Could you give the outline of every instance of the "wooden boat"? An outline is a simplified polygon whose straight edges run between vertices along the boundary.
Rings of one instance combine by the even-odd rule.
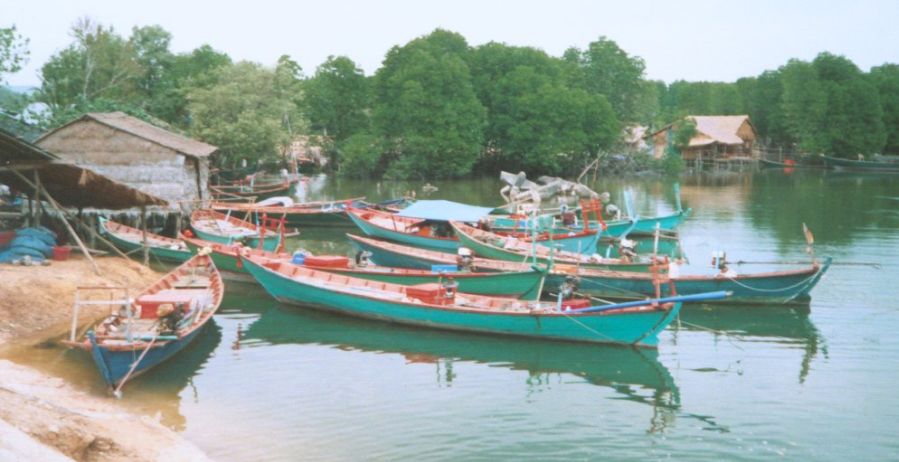
[[[674,282],[679,294],[686,295],[717,291],[728,291],[733,295],[721,301],[727,303],[766,304],[808,303],[809,294],[831,265],[832,257],[827,257],[820,263],[815,261],[808,267],[793,270],[783,271],[741,274],[731,277],[719,275],[680,275],[669,279]],[[570,283],[572,276],[576,278],[577,292],[586,295],[603,298],[620,299],[643,299],[656,293],[653,276],[647,273],[624,272],[579,268],[568,265],[556,265],[547,277],[546,288],[550,291],[555,291],[564,284]]]
[[[438,221],[420,218],[414,218],[384,211],[368,209],[364,210],[349,208],[347,214],[357,227],[367,235],[397,242],[420,248],[451,253],[456,252],[460,246],[459,241],[448,221]],[[553,231],[552,239],[555,245],[587,254],[595,253],[600,234],[594,230],[583,231],[569,230]],[[522,232],[516,233],[508,232],[525,241],[530,241],[533,236]],[[538,242],[550,241],[549,233],[542,233],[536,236]]]
[[[680,224],[687,219],[693,210],[689,208],[684,210],[679,210],[671,214],[652,217],[639,217],[635,220],[627,219],[606,221],[594,220],[588,220],[588,229],[595,230],[602,229],[603,236],[616,238],[624,235],[631,236],[652,236],[656,231],[657,227],[662,234],[667,235],[675,233]],[[494,232],[527,231],[529,226],[534,220],[524,216],[506,215],[490,216],[490,226]],[[575,220],[570,226],[563,225],[563,220],[554,214],[545,215],[548,220],[554,220],[554,230],[583,230],[583,220],[575,214]]]
[[[657,335],[676,317],[685,298],[651,300],[603,306],[590,307],[580,301],[563,301],[560,306],[554,303],[529,302],[459,293],[455,289],[437,284],[406,286],[358,279],[311,269],[289,263],[242,255],[244,265],[270,295],[282,302],[320,309],[347,315],[432,328],[529,337],[551,340],[624,344],[656,348],[658,341]],[[703,297],[723,297],[725,293],[703,295]]]
[[[364,197],[358,197],[335,201],[323,201],[299,203],[289,206],[264,206],[252,203],[221,202],[212,202],[210,208],[223,213],[230,212],[234,216],[240,215],[249,220],[252,215],[260,216],[264,214],[270,217],[277,217],[284,216],[288,227],[316,227],[353,226],[353,222],[348,217],[346,213],[346,207],[365,208]]]
[[[210,257],[206,255],[197,255],[166,275],[141,293],[134,299],[126,298],[116,311],[88,332],[85,339],[76,340],[74,327],[67,345],[89,351],[104,381],[118,392],[126,382],[172,357],[192,342],[211,319],[221,303],[224,289],[220,275]],[[77,324],[77,298],[73,326]]]
[[[366,252],[370,254],[369,259],[377,265],[403,268],[430,269],[436,265],[458,265],[458,259],[456,255],[411,247],[387,241],[349,234],[345,234],[360,252]],[[531,263],[498,260],[483,258],[474,255],[468,269],[475,272],[515,272],[526,271],[531,267]]]
[[[99,217],[99,229],[116,247],[133,256],[138,257],[142,255],[140,251],[143,247],[143,232],[138,229],[101,217]],[[148,250],[150,255],[162,261],[182,263],[191,258],[192,254],[185,244],[180,240],[147,232],[147,239]]]
[[[229,185],[225,185],[209,186],[213,196],[219,199],[228,198],[245,198],[252,197],[258,199],[262,199],[270,197],[290,194],[291,187],[299,180],[292,178],[286,178],[280,181],[266,182],[257,182],[253,179],[239,181]]]
[[[273,261],[291,262],[313,269],[361,279],[404,285],[414,285],[428,283],[455,283],[460,291],[467,293],[532,300],[539,299],[543,286],[543,282],[546,272],[523,264],[517,271],[486,273],[459,271],[456,265],[438,265],[422,269],[404,269],[357,263],[344,256],[305,256],[301,259],[285,253],[275,253],[251,249],[236,245],[224,245],[187,237],[183,239],[194,253],[208,246],[211,251],[210,255],[218,268],[230,279],[255,282],[240,260],[240,254],[263,257]]]
[[[522,262],[534,260],[544,265],[567,264],[588,268],[646,272],[652,261],[639,259],[632,261],[621,258],[605,258],[598,255],[584,255],[556,250],[542,245],[534,245],[510,236],[503,236],[490,232],[478,229],[459,222],[450,222],[462,245],[470,249],[477,255],[484,258],[502,260]]]
[[[283,220],[276,221],[263,217],[264,226],[242,220],[230,215],[207,209],[198,209],[191,214],[191,228],[198,238],[208,241],[229,244],[240,242],[249,247],[256,248],[261,246],[264,250],[275,251],[283,242],[284,237],[293,236],[299,233],[285,233]]]
[[[884,160],[880,161],[872,160],[855,160],[842,158],[838,158],[821,155],[826,167],[841,170],[866,172],[889,173],[899,173],[899,162],[890,161]]]

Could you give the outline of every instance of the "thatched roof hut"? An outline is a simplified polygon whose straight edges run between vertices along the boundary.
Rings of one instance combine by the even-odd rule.
[[[57,155],[63,160],[82,166],[151,195],[162,198],[174,207],[183,201],[194,201],[208,199],[209,158],[217,152],[216,147],[166,130],[120,112],[107,113],[89,113],[44,135],[35,142],[38,146]]]
[[[751,156],[751,150],[757,136],[748,115],[706,116],[689,115],[683,120],[695,123],[695,133],[682,153],[685,160],[692,160],[700,157],[706,159],[722,159]],[[652,134],[655,158],[662,158],[672,138],[671,131],[676,127],[677,123],[673,123]]]

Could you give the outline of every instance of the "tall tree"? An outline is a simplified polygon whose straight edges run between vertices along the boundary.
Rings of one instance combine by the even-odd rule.
[[[877,88],[882,109],[883,115],[883,124],[885,128],[886,139],[884,148],[884,152],[892,154],[899,154],[899,65],[893,64],[885,64],[881,66],[872,68],[870,74],[870,79]]]
[[[343,56],[329,56],[326,61],[319,66],[314,76],[306,82],[306,108],[311,128],[316,131],[325,133],[336,141],[340,142],[368,128],[368,118],[366,111],[369,106],[369,84],[363,72],[350,58]]]
[[[215,70],[215,83],[208,87],[200,86],[190,87],[187,91],[188,107],[193,120],[191,131],[194,136],[218,146],[222,154],[221,159],[222,164],[233,163],[242,158],[250,160],[270,160],[276,158],[282,146],[290,141],[290,134],[284,122],[284,115],[298,112],[293,101],[279,96],[275,71],[250,62],[239,62]]]
[[[427,177],[456,177],[468,174],[480,154],[486,117],[485,110],[475,95],[467,62],[469,48],[463,36],[439,29],[428,35],[414,40],[402,47],[395,47],[390,50],[376,76],[373,120],[376,133],[386,141],[389,168],[387,174],[392,177],[407,178],[414,176]]]
[[[77,104],[85,104],[95,99],[103,99],[131,103],[140,99],[138,82],[142,74],[141,66],[135,58],[131,44],[116,33],[112,27],[106,27],[87,18],[83,18],[76,22],[71,31],[75,42],[52,57],[41,69],[42,85],[38,99],[50,105],[51,111],[66,109]]]
[[[644,93],[650,89],[644,82],[645,63],[642,58],[630,55],[620,48],[614,41],[603,36],[596,41],[590,43],[586,49],[579,52],[575,49],[566,51],[564,57],[569,61],[577,60],[583,71],[583,82],[588,92],[605,96],[613,108],[619,119],[626,122],[633,122],[646,115],[640,113],[641,102],[645,102]]]
[[[3,83],[3,74],[18,72],[23,64],[27,61],[29,54],[27,47],[29,40],[18,33],[15,25],[8,27],[0,27],[0,83]]]

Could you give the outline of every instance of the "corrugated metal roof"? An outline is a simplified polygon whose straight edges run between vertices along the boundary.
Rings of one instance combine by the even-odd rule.
[[[218,147],[180,135],[156,126],[139,119],[118,111],[109,113],[89,113],[42,136],[38,141],[43,140],[62,128],[84,120],[93,120],[110,127],[147,140],[176,151],[184,155],[199,158],[206,157],[217,151]]]

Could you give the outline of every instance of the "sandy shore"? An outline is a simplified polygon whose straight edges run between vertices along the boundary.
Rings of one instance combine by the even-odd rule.
[[[75,389],[62,380],[10,361],[0,360],[0,461],[63,460],[94,461],[185,461],[208,460],[202,452],[175,432],[152,419],[126,411],[115,399],[91,395]],[[64,262],[54,262],[49,266],[23,267],[0,264],[0,348],[32,345],[68,331],[76,286],[95,285],[127,286],[137,291],[158,279],[160,274],[129,260],[109,257],[97,259],[102,275],[97,277],[87,259],[77,257]],[[86,323],[104,316],[109,308],[98,308],[79,316]]]

